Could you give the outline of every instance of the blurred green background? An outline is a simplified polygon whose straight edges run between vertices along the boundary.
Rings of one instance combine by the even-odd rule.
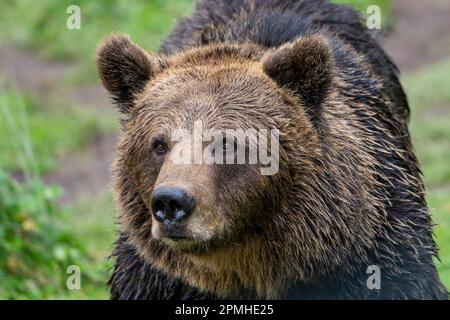
[[[108,292],[105,286],[112,264],[107,258],[111,251],[116,232],[115,213],[108,185],[109,178],[108,167],[113,158],[114,146],[118,131],[118,117],[97,81],[94,60],[95,49],[102,38],[114,31],[127,32],[136,43],[149,50],[157,50],[162,39],[181,16],[189,14],[193,6],[191,0],[65,1],[44,0],[37,2],[30,0],[11,0],[0,4],[0,299],[37,298],[77,299],[82,298],[108,299]],[[450,48],[445,41],[427,36],[428,28],[435,33],[437,27],[449,32],[450,24],[437,26],[429,18],[430,13],[439,14],[450,21],[450,10],[442,1],[430,1],[427,11],[420,7],[422,1],[400,0],[394,4],[387,0],[376,1],[338,0],[364,12],[368,5],[377,4],[382,8],[384,32],[388,29],[398,30],[387,35],[387,48],[403,71],[402,81],[408,94],[412,110],[411,131],[419,159],[422,164],[428,192],[428,201],[436,224],[435,233],[440,249],[441,261],[437,261],[440,274],[446,286],[450,288],[450,89]],[[75,3],[81,7],[81,30],[66,29],[67,7]],[[66,286],[68,265],[78,265],[81,270],[81,290],[69,290]],[[422,33],[417,31],[417,39],[411,38],[411,32],[405,32],[409,26],[416,28],[423,17]],[[421,45],[417,50],[408,50],[408,45]]]

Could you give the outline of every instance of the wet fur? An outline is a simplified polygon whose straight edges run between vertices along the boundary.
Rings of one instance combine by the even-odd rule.
[[[122,229],[115,248],[116,264],[110,281],[111,297],[115,299],[195,299],[220,298],[447,299],[447,292],[440,282],[432,259],[438,254],[432,235],[432,224],[424,198],[424,190],[417,161],[412,150],[407,126],[409,111],[406,99],[397,77],[397,69],[359,21],[359,15],[350,9],[323,1],[214,1],[201,1],[192,16],[180,22],[162,47],[163,59],[141,60],[142,52],[138,52],[120,37],[110,38],[99,50],[99,69],[103,81],[128,119],[123,125],[126,133],[118,147],[118,156],[114,166],[114,186]],[[157,92],[154,86],[169,87],[171,75],[178,91],[191,85],[193,74],[198,77],[214,69],[230,90],[242,98],[246,96],[245,86],[233,87],[233,73],[243,74],[262,90],[260,94],[274,105],[270,118],[262,111],[255,116],[255,121],[268,127],[282,127],[281,174],[264,179],[249,171],[247,181],[228,179],[234,175],[226,167],[218,168],[212,180],[215,186],[231,185],[221,190],[217,205],[237,204],[231,211],[240,212],[241,216],[230,216],[230,236],[216,239],[217,250],[188,253],[177,251],[152,238],[146,201],[142,194],[150,194],[161,165],[153,163],[153,171],[142,175],[143,167],[149,164],[143,139],[152,130],[177,121],[177,108],[148,111],[145,106],[155,100],[144,88]],[[381,290],[368,290],[366,268],[374,264],[381,268]],[[123,52],[124,45],[131,57],[122,69],[114,68],[117,49]],[[288,71],[306,64],[310,67],[298,73]],[[250,199],[259,199],[250,206],[238,207],[240,203],[249,203]],[[234,108],[234,112],[250,112],[243,106]],[[213,108],[204,119],[212,119]],[[248,183],[257,186],[249,193]],[[283,104],[284,114],[275,107]],[[141,65],[150,67],[143,74]],[[143,123],[153,124],[151,128],[143,127]],[[114,85],[117,78],[124,85]],[[255,212],[261,213],[255,221]]]

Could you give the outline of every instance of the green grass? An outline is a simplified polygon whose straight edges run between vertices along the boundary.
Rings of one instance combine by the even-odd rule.
[[[161,41],[175,23],[177,18],[189,13],[193,5],[192,1],[186,0],[139,0],[117,1],[63,0],[64,1],[45,0],[39,1],[39,5],[34,0],[12,0],[3,3],[0,12],[0,29],[9,32],[0,32],[0,41],[12,42],[17,45],[32,49],[36,52],[47,57],[69,60],[78,64],[74,78],[79,81],[96,81],[96,75],[94,61],[94,53],[99,42],[112,32],[119,31],[129,34],[137,44],[148,50],[157,50]],[[77,4],[81,10],[81,30],[70,30],[66,28],[66,21],[69,16],[66,12],[67,6]]]
[[[111,131],[115,126],[109,123],[114,121],[112,117],[101,116],[91,108],[77,108],[66,105],[62,108],[49,109],[25,95],[6,90],[0,93],[0,142],[0,168],[14,171],[24,169],[32,169],[39,173],[46,172],[57,167],[57,160],[61,157],[78,150],[83,146],[94,136],[103,132]]]
[[[0,169],[0,299],[108,299],[109,295],[106,285],[113,262],[108,258],[111,254],[116,236],[116,227],[112,196],[108,190],[103,195],[85,198],[74,204],[64,207],[57,203],[58,188],[50,188],[42,185],[38,177],[17,185],[17,191],[6,193],[3,173]],[[66,271],[69,265],[77,265],[81,272],[81,289],[67,289],[66,282],[68,275]],[[5,204],[7,209],[14,212],[5,216]],[[9,232],[8,225],[13,225],[14,229]],[[51,205],[51,210],[42,208]],[[2,199],[7,199],[6,205]]]
[[[57,201],[59,192],[57,188],[50,188],[43,185],[39,178],[30,179],[23,183],[19,183],[9,178],[5,172],[0,169],[0,299],[42,299],[63,298],[68,299],[107,298],[105,287],[108,271],[111,267],[111,262],[106,260],[113,240],[114,230],[112,215],[105,214],[105,210],[112,202],[109,194],[74,207],[70,210],[62,210]],[[66,282],[70,275],[67,271],[69,266],[78,266],[81,275],[80,288],[69,289]]]
[[[44,186],[41,181],[42,174],[57,167],[58,159],[78,151],[94,136],[116,128],[115,121],[105,112],[100,113],[93,108],[78,108],[69,106],[59,109],[54,106],[45,106],[22,94],[5,91],[0,94],[0,182],[0,299],[5,298],[26,299],[31,298],[100,299],[107,298],[106,282],[111,265],[105,258],[110,254],[114,236],[115,227],[111,195],[107,193],[99,198],[89,198],[64,208],[57,203],[57,189]],[[68,276],[65,269],[73,263],[81,268],[81,290],[68,290],[65,282]],[[14,183],[4,171],[24,172],[25,179],[24,183]]]
[[[450,186],[446,189],[429,191],[428,201],[429,205],[432,210],[434,223],[436,224],[435,231],[435,238],[440,249],[440,261],[437,262],[439,272],[441,279],[447,288],[450,288],[450,196],[449,198],[450,190]]]
[[[84,112],[83,116],[76,113],[76,109],[66,108],[60,111],[50,110],[40,107],[27,97],[16,93],[4,93],[0,95],[0,183],[0,299],[75,298],[104,298],[108,295],[105,286],[109,265],[105,259],[110,251],[108,245],[113,244],[114,226],[110,195],[98,199],[91,199],[88,206],[83,202],[69,208],[62,208],[58,202],[58,188],[51,188],[42,184],[41,173],[47,169],[53,168],[58,157],[78,150],[89,136],[97,134],[101,126],[98,115],[94,116],[89,112]],[[67,274],[66,270],[69,265],[78,265],[81,269],[81,280],[82,286],[80,290],[69,290],[66,285]],[[23,171],[26,180],[21,183],[15,182],[7,171]]]
[[[70,226],[73,236],[81,240],[86,251],[86,258],[80,262],[81,274],[86,273],[89,277],[83,277],[80,290],[65,290],[50,298],[63,299],[109,299],[109,294],[106,285],[112,265],[112,261],[107,258],[111,254],[116,236],[116,229],[115,218],[112,197],[108,191],[104,194],[98,197],[86,198],[66,210],[65,219],[60,221],[60,223]]]
[[[391,1],[389,0],[332,0],[332,2],[351,6],[357,9],[365,15],[366,15],[368,6],[376,5],[380,7],[382,16],[385,15],[389,17],[390,17],[391,9]]]
[[[113,1],[65,0],[61,1],[43,0],[37,4],[32,0],[11,0],[2,4],[0,12],[0,29],[9,32],[0,32],[0,41],[12,42],[20,46],[33,49],[37,53],[52,58],[74,61],[79,65],[74,72],[73,78],[79,82],[96,81],[96,74],[93,61],[95,49],[100,41],[112,32],[119,31],[129,34],[133,40],[145,49],[154,51],[158,49],[162,39],[168,34],[171,28],[179,18],[189,13],[195,4],[193,0],[141,0]],[[353,5],[365,14],[368,5],[379,5],[382,11],[383,25],[389,20],[390,6],[390,0],[337,0],[333,2]],[[69,16],[66,12],[67,6],[77,4],[81,10],[81,30],[70,30],[66,28],[66,21]]]
[[[432,211],[433,219],[437,225],[435,229],[435,238],[440,248],[440,255],[441,261],[438,265],[440,275],[445,285],[450,289],[450,90],[450,56],[448,60],[440,63],[417,73],[405,77],[403,83],[408,94],[412,111],[412,116],[410,128],[417,154],[421,163],[428,192],[428,203]]]

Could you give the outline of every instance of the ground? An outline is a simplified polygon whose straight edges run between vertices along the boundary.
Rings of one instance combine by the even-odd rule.
[[[73,43],[50,46],[44,50],[36,50],[40,43],[58,39],[56,35],[44,33],[34,39],[25,23],[14,36],[0,35],[3,44],[0,48],[0,110],[10,110],[0,114],[0,134],[9,138],[0,143],[0,167],[6,168],[17,180],[24,181],[28,171],[41,176],[46,183],[59,186],[64,191],[59,201],[67,213],[62,222],[73,226],[74,235],[84,241],[97,269],[107,266],[103,260],[109,253],[115,236],[114,211],[109,190],[109,166],[114,156],[114,146],[118,134],[117,117],[103,90],[95,81],[93,53],[97,39],[75,45]],[[450,161],[450,59],[450,4],[445,0],[434,0],[428,1],[394,0],[392,6],[392,29],[382,41],[387,51],[400,68],[404,85],[409,98],[412,110],[411,132],[418,157],[422,165],[428,193],[427,198],[437,225],[435,232],[440,251],[441,261],[437,263],[441,277],[446,286],[450,287]],[[159,41],[175,22],[174,18],[187,13],[191,6],[190,1],[183,0],[179,6],[177,1],[156,2],[150,6],[141,1],[136,9],[127,13],[138,18],[135,26],[119,22],[118,30],[130,33],[138,44],[152,43],[146,49],[156,49]],[[33,157],[23,156],[17,149],[14,136],[6,129],[12,126],[10,119],[20,119],[22,110],[26,112]],[[107,298],[107,291],[96,282],[79,292],[63,292],[56,297],[71,298],[88,297]],[[99,27],[95,21],[89,22],[89,15],[85,24],[88,31],[100,29],[95,36],[99,39],[110,30],[107,20]],[[136,26],[152,30],[155,36],[149,37]],[[90,59],[76,59],[72,56],[82,54]],[[101,16],[101,8],[89,8]],[[108,19],[114,22],[116,11],[105,11],[114,13]],[[152,13],[150,17],[140,14],[142,10]],[[56,131],[60,138],[49,141]],[[45,22],[30,20],[36,26]],[[16,10],[23,9],[23,4],[18,3]],[[38,165],[29,168],[32,159]],[[106,271],[98,279],[107,279]],[[384,13],[389,6],[383,1]],[[0,20],[5,17],[0,12]],[[16,105],[22,108],[11,108]]]

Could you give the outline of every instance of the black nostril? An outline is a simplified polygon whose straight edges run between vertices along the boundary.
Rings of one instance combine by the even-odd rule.
[[[195,205],[194,200],[184,189],[177,187],[159,187],[153,191],[151,198],[151,203],[153,214],[156,220],[163,222],[171,222],[171,223],[180,221],[188,217],[193,210]]]

